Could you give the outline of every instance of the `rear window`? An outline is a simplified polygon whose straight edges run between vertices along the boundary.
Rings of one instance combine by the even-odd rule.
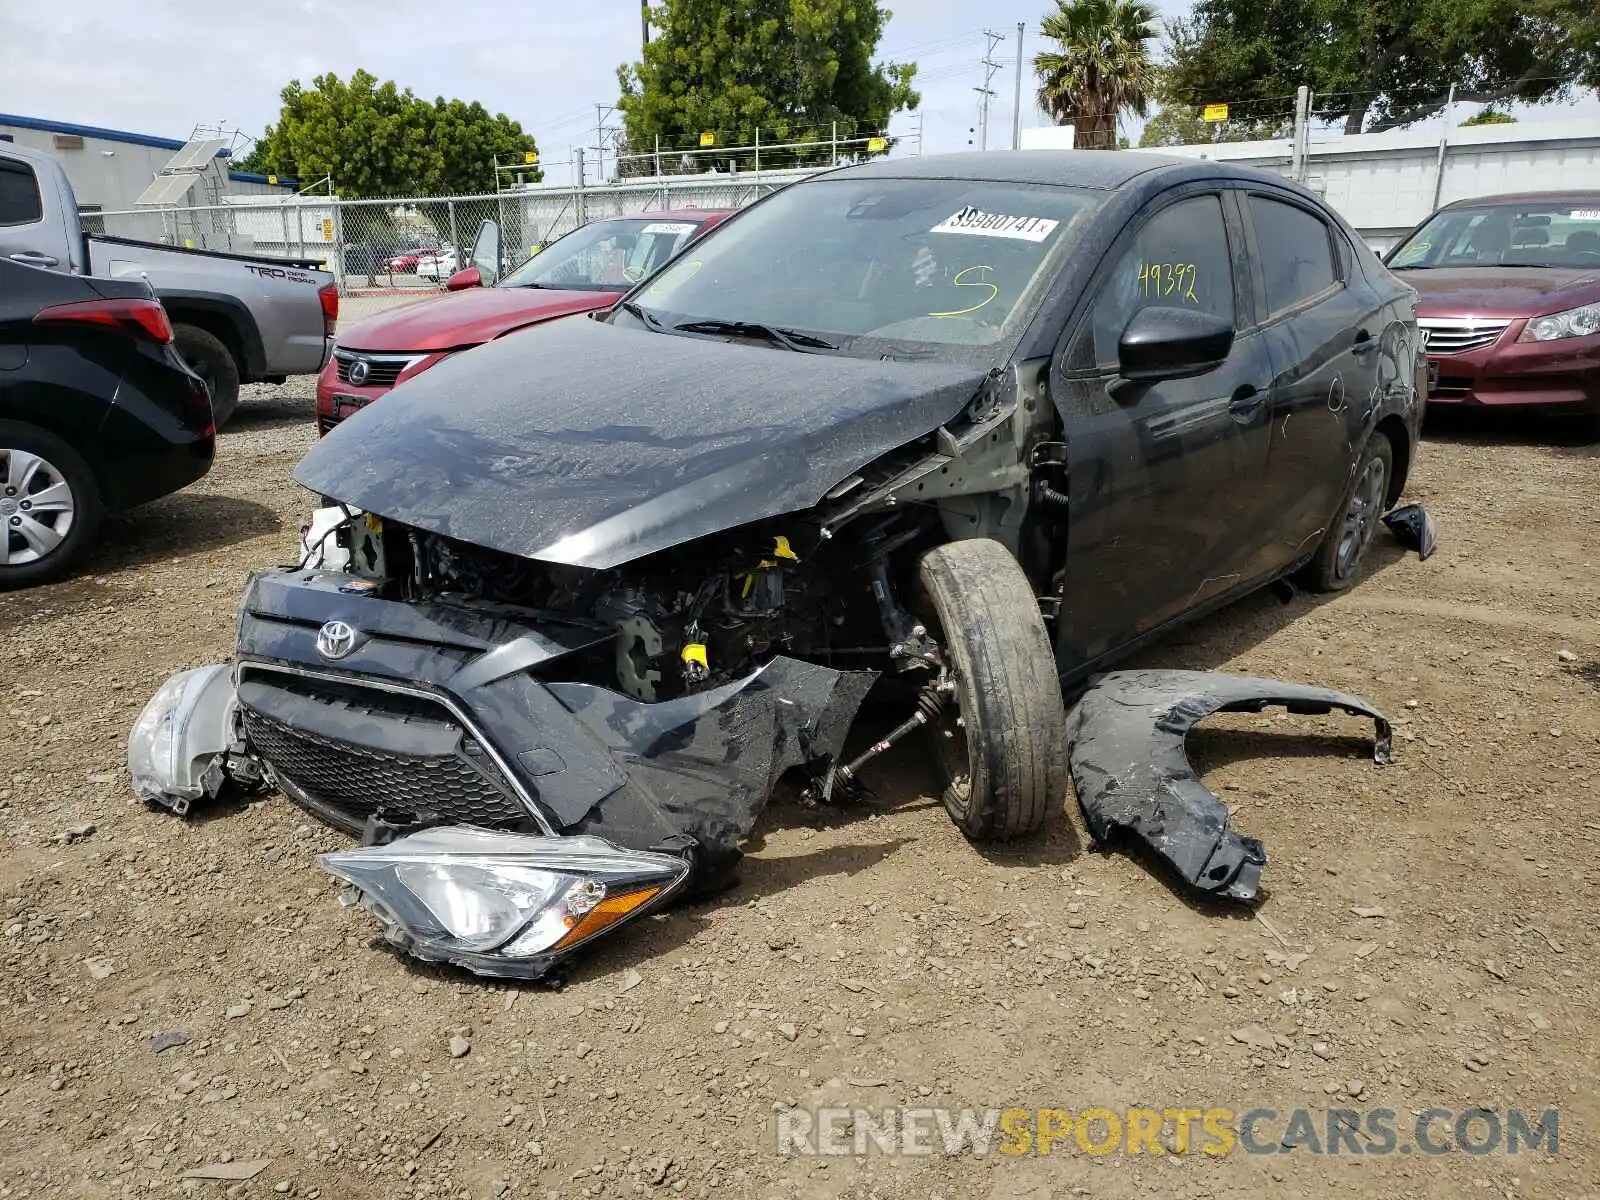
[[[26,224],[38,221],[42,218],[42,197],[34,171],[24,163],[0,159],[0,226]]]
[[[1541,201],[1517,204],[1475,205],[1446,209],[1436,214],[1391,255],[1388,265],[1395,270],[1477,266],[1600,267],[1600,195],[1591,200]]]
[[[1260,196],[1250,196],[1249,207],[1260,250],[1260,271],[1265,283],[1269,312],[1274,315],[1284,312],[1333,287],[1340,280],[1333,256],[1328,227],[1323,221],[1302,208]]]

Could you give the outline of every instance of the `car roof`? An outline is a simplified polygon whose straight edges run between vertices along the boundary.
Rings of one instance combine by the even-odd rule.
[[[1159,171],[1183,172],[1212,177],[1247,173],[1213,161],[1128,151],[1059,150],[968,152],[898,158],[880,158],[827,173],[823,178],[874,178],[980,180],[1005,183],[1046,184],[1113,190],[1141,175]]]
[[[727,217],[737,210],[727,209],[694,208],[659,210],[620,214],[612,217],[596,218],[596,220],[637,220],[699,222]]]
[[[1600,206],[1600,191],[1590,190],[1563,190],[1559,191],[1533,191],[1498,194],[1459,199],[1443,206],[1446,209],[1461,207],[1488,206],[1523,203],[1564,203]]]

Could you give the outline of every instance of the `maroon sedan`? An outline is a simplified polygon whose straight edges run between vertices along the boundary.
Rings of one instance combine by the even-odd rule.
[[[334,351],[317,382],[317,420],[319,436],[356,410],[447,357],[527,326],[607,307],[634,284],[660,267],[690,242],[732,214],[726,210],[697,209],[594,221],[558,239],[492,286],[485,288],[480,266],[470,266],[452,276],[446,286],[453,293],[396,308],[339,331]]]
[[[1418,323],[1427,340],[1431,404],[1529,407],[1591,416],[1600,415],[1600,192],[1554,192],[1497,196],[1456,202],[1439,210],[1388,254],[1386,264],[1419,293]]]

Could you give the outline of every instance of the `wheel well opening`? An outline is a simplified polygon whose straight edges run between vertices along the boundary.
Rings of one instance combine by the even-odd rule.
[[[1408,479],[1412,453],[1411,440],[1401,417],[1390,415],[1378,423],[1375,433],[1387,437],[1391,444],[1393,460],[1393,470],[1385,499],[1386,505],[1391,506],[1399,500]]]

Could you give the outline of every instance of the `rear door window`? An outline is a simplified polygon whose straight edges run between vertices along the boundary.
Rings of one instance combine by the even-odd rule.
[[[31,167],[24,163],[0,158],[0,226],[30,224],[42,219],[42,198],[38,181]]]
[[[1145,307],[1160,306],[1199,309],[1233,322],[1236,314],[1232,261],[1220,195],[1210,194],[1183,200],[1162,209],[1141,228],[1133,244],[1122,253],[1095,302],[1093,325],[1096,364],[1116,364],[1120,336],[1134,315]]]
[[[1259,270],[1265,285],[1269,314],[1274,316],[1295,308],[1340,283],[1340,274],[1335,264],[1328,227],[1321,219],[1298,206],[1252,194],[1248,203],[1259,252]]]

